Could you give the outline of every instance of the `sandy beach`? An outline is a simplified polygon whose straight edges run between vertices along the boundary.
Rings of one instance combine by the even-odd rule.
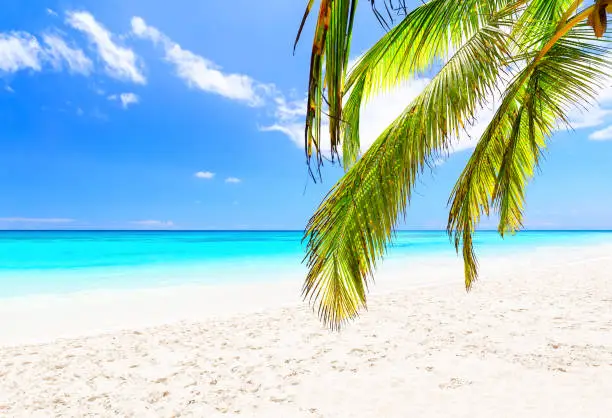
[[[95,416],[172,417],[184,416],[345,417],[548,417],[605,417],[612,406],[612,246],[594,246],[577,248],[552,248],[501,257],[482,257],[482,278],[469,295],[462,288],[462,270],[458,260],[429,258],[416,262],[391,261],[378,275],[367,313],[339,334],[324,329],[307,306],[299,301],[300,277],[279,283],[220,288],[188,287],[4,300],[0,308],[0,417]]]

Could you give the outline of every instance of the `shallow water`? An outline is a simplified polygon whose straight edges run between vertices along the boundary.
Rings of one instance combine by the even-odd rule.
[[[96,289],[149,287],[193,283],[217,284],[231,282],[295,278],[304,274],[302,232],[290,231],[0,231],[0,297],[6,297],[46,293],[60,293]],[[494,232],[479,232],[476,237],[476,247],[480,254],[525,250],[554,245],[562,246],[612,242],[612,232],[580,231],[526,231],[503,240]],[[386,255],[391,258],[431,255],[455,255],[445,231],[400,231]]]

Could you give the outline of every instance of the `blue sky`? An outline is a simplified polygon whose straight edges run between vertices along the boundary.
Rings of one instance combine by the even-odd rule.
[[[325,168],[323,185],[309,182],[300,136],[311,32],[307,30],[295,56],[291,48],[306,1],[267,0],[265,7],[253,1],[213,2],[177,0],[170,5],[140,0],[32,1],[4,0],[0,22],[0,229],[108,228],[243,229],[301,229],[316,206],[341,173],[339,168]],[[574,116],[576,130],[554,135],[541,172],[529,188],[525,225],[531,229],[612,228],[612,89],[607,89],[587,113]],[[424,175],[403,228],[439,229],[445,226],[448,194],[469,154],[473,141],[459,142],[454,153],[432,173]],[[376,100],[365,110],[367,143],[416,95],[428,79],[423,76],[385,97]],[[360,14],[354,46],[355,57],[383,33],[364,1]]]

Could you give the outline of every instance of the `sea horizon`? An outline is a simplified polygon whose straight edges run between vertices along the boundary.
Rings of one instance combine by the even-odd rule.
[[[148,229],[87,229],[75,228],[73,229],[67,228],[65,229],[0,229],[0,233],[3,232],[74,232],[78,231],[85,232],[304,232],[304,229],[184,229],[170,228]],[[597,229],[587,228],[544,229],[533,228],[526,228],[514,233],[517,235],[523,232],[612,232],[612,228],[601,228]],[[446,232],[446,229],[397,229],[396,232]],[[476,232],[493,232],[498,233],[497,229],[477,229]]]
[[[295,281],[298,286],[306,273],[305,258],[306,243],[301,230],[0,230],[0,298],[48,294],[61,294],[94,290],[137,289],[190,284],[218,285],[256,282]],[[478,255],[501,255],[553,246],[581,246],[601,242],[612,243],[612,230],[525,230],[502,239],[494,230],[480,230],[474,235]],[[408,259],[415,257],[457,257],[457,253],[445,230],[398,230],[389,246],[384,261]]]

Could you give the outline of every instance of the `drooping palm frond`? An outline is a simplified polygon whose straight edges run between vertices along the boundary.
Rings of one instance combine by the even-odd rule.
[[[465,285],[469,290],[477,276],[477,266],[472,237],[483,214],[498,213],[500,235],[521,229],[526,185],[537,168],[548,139],[560,124],[568,124],[567,113],[571,108],[592,100],[603,79],[612,73],[608,40],[605,36],[607,13],[612,11],[612,0],[596,0],[584,9],[580,0],[430,0],[414,10],[359,59],[349,74],[347,62],[356,2],[337,12],[348,19],[346,23],[320,19],[318,25],[331,34],[330,26],[339,25],[335,42],[322,42],[318,31],[314,38],[324,49],[313,48],[316,66],[311,68],[306,136],[308,160],[314,155],[321,162],[321,129],[324,107],[329,108],[332,153],[336,155],[339,142],[343,147],[343,160],[347,173],[332,189],[308,223],[306,231],[308,274],[302,291],[315,305],[325,323],[336,329],[366,306],[366,290],[377,261],[384,255],[398,219],[405,211],[415,181],[424,168],[448,149],[450,143],[475,116],[475,112],[490,96],[493,89],[505,89],[495,115],[485,131],[451,195],[448,231],[465,260]],[[416,75],[449,59],[424,90],[383,133],[360,160],[361,107],[372,95],[391,90]],[[510,84],[500,82],[500,74],[513,69]],[[327,0],[330,13],[341,0]],[[337,51],[341,43],[347,46],[344,56]]]
[[[324,105],[328,107],[331,116],[329,121],[331,142],[331,155],[333,159],[338,153],[337,149],[339,141],[344,91],[344,77],[349,58],[352,30],[358,0],[321,0],[318,19],[316,24],[311,58],[306,116],[305,145],[308,165],[314,153],[318,166],[322,165],[321,132],[322,119]],[[296,44],[301,34],[303,27],[313,5],[313,0],[309,0],[296,40]]]
[[[552,34],[543,48],[535,52],[532,60],[516,77],[509,87],[494,117],[483,135],[452,193],[448,230],[453,235],[457,251],[461,245],[464,259],[466,288],[470,288],[477,277],[477,262],[473,245],[473,235],[482,214],[490,215],[492,209],[499,212],[500,219],[498,229],[499,233],[514,232],[521,228],[526,185],[538,164],[540,154],[550,136],[559,122],[568,123],[567,112],[571,107],[594,99],[602,82],[612,71],[607,54],[610,50],[600,43],[596,44],[585,25],[577,27],[591,10],[587,9],[562,26],[554,25]]]
[[[554,31],[560,22],[565,22],[584,0],[532,0],[528,4],[524,11],[513,26],[513,37],[521,46],[522,51],[531,51],[539,49],[547,42],[550,37],[551,31]]]
[[[388,33],[360,58],[348,76],[346,87],[350,91],[343,110],[342,118],[344,122],[342,126],[343,164],[347,171],[359,157],[360,143],[359,130],[361,109],[374,95],[389,91],[410,80],[417,74],[430,69],[435,63],[445,59],[451,53],[485,25],[490,24],[494,19],[498,27],[505,27],[509,17],[520,12],[526,1],[506,0],[468,0],[460,2],[445,0],[433,0],[418,8],[406,16],[404,20]]]
[[[343,112],[343,100],[346,93],[363,83],[363,98],[367,99],[374,91],[385,91],[410,78],[416,73],[430,68],[438,60],[447,58],[449,53],[468,39],[501,8],[514,4],[519,5],[524,4],[525,0],[432,0],[416,8],[409,14],[360,59],[351,77],[346,79],[355,11],[357,6],[357,0],[322,0],[314,37],[311,59],[305,130],[307,161],[314,157],[318,166],[322,163],[323,150],[321,140],[324,111],[328,111],[331,157],[338,156],[338,147],[342,141],[342,128],[349,123]],[[405,10],[405,3],[383,2],[392,9]],[[306,18],[310,12],[313,2],[309,1],[298,35],[300,35]],[[353,162],[351,149],[346,156],[342,156],[344,164]]]
[[[334,187],[309,222],[305,237],[308,241],[307,260],[309,271],[304,287],[304,294],[315,304],[322,319],[333,328],[340,327],[343,322],[357,315],[360,308],[365,307],[368,280],[378,260],[384,253],[399,215],[403,213],[412,192],[412,186],[423,168],[449,147],[451,139],[461,133],[465,122],[486,99],[497,82],[501,66],[507,59],[507,35],[492,20],[490,25],[485,25],[460,47],[425,89],[413,102],[382,134],[363,157]]]

